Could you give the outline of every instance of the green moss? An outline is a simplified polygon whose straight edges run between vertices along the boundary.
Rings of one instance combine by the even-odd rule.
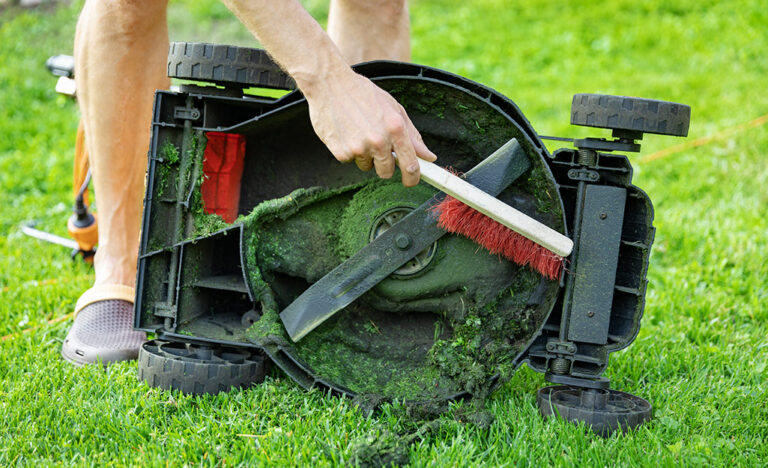
[[[283,274],[302,278],[309,282],[313,282],[319,279],[341,262],[343,258],[338,254],[338,223],[349,200],[349,196],[339,195],[315,202],[303,208],[300,214],[278,222],[272,222],[262,225],[258,232],[259,239],[256,251],[256,255],[262,268],[268,271],[278,271]]]
[[[360,394],[373,395],[378,399],[401,399],[413,401],[445,398],[456,391],[456,387],[425,359],[425,353],[428,347],[423,348],[412,345],[422,339],[416,332],[388,327],[385,320],[376,325],[376,320],[366,319],[371,316],[363,307],[349,306],[346,310],[327,322],[293,346],[296,354],[310,366],[318,376]],[[377,336],[375,340],[369,339],[373,333]]]
[[[272,310],[265,310],[260,319],[253,324],[246,332],[246,336],[253,341],[263,346],[273,344],[278,344],[283,345],[287,343],[287,338],[285,334],[284,328],[276,311]]]
[[[196,235],[194,231],[198,224],[196,218],[206,216],[202,195],[201,187],[204,179],[204,173],[203,169],[204,159],[204,153],[207,140],[204,133],[198,130],[193,132],[185,156],[185,161],[182,162],[179,176],[184,183],[178,186],[184,190],[181,194],[177,194],[177,198],[184,202],[190,193],[189,205],[186,208],[187,214],[187,218],[186,222],[182,222],[179,228],[182,229],[182,238],[188,238],[190,233]],[[212,223],[203,221],[199,224],[204,227]],[[186,225],[191,221],[191,226]]]
[[[377,217],[393,208],[402,207],[415,208],[431,198],[438,191],[423,182],[416,186],[410,188],[404,187],[398,180],[384,180],[378,179],[369,183],[356,193],[340,218],[341,222],[336,225],[340,239],[340,250],[346,256],[351,256],[370,242],[370,230]]]
[[[156,195],[158,198],[163,196],[168,186],[172,165],[177,165],[179,161],[179,150],[173,143],[166,139],[159,151],[159,155],[161,160],[156,163],[157,183],[156,181],[157,187]]]
[[[363,326],[364,330],[371,334],[381,334],[380,330],[373,321],[369,320],[369,321],[364,323]]]
[[[168,164],[176,164],[179,160],[179,149],[170,141],[166,140],[161,147],[159,153],[162,159]]]
[[[445,119],[448,102],[446,91],[442,88],[438,88],[422,83],[416,83],[403,81],[391,86],[385,85],[388,92],[392,95],[400,102],[410,108],[417,110],[419,113],[431,115],[440,119]]]
[[[226,222],[218,214],[200,213],[198,212],[194,217],[194,233],[193,237],[203,237],[226,228],[230,226],[230,224]]]
[[[158,303],[166,302],[167,296],[164,285],[168,280],[168,267],[167,263],[162,261],[162,257],[159,256],[153,261],[148,262],[144,277],[143,290],[143,303],[146,307],[143,311],[143,324],[152,324],[157,322],[162,319],[155,316],[154,306]]]
[[[368,243],[371,227],[378,216],[392,208],[402,206],[417,207],[436,192],[427,185],[409,189],[394,181],[372,180],[363,184],[333,191],[319,188],[298,190],[285,197],[264,202],[242,220],[246,228],[249,281],[262,303],[267,302],[261,319],[246,332],[249,339],[262,345],[279,345],[304,362],[315,376],[359,394],[374,395],[376,399],[441,400],[463,390],[482,397],[490,390],[492,376],[501,372],[503,378],[509,377],[514,369],[515,359],[542,318],[543,311],[528,306],[526,302],[541,280],[541,276],[525,268],[508,266],[493,275],[504,280],[497,285],[490,279],[481,281],[487,288],[474,284],[444,297],[418,298],[427,291],[440,290],[464,272],[493,272],[492,265],[505,265],[493,257],[478,254],[477,246],[465,239],[453,236],[446,238],[434,265],[420,276],[405,281],[388,278],[360,300],[347,307],[297,343],[290,342],[279,319],[277,295],[273,289],[272,272],[302,277],[311,284]],[[436,333],[425,342],[423,328],[402,326],[397,314],[368,304],[405,304],[418,303],[444,304],[446,308],[436,310],[444,318],[430,322]],[[454,303],[469,308],[460,314],[448,313]]]
[[[245,231],[246,258],[248,277],[252,290],[267,312],[277,312],[277,303],[274,293],[262,275],[262,257],[268,257],[275,252],[290,250],[292,246],[289,242],[275,235],[274,230],[264,229],[271,223],[277,220],[286,220],[299,211],[303,207],[312,203],[328,199],[337,194],[352,190],[361,184],[351,186],[333,190],[324,189],[320,187],[304,188],[299,189],[284,197],[265,201],[256,206],[247,216],[239,218],[238,222],[243,224]],[[332,217],[325,217],[318,212],[316,218],[323,218],[329,231],[334,222]]]
[[[248,338],[259,344],[290,346],[293,354],[301,359],[321,378],[361,394],[376,394],[386,398],[420,399],[439,394],[443,397],[456,389],[433,368],[423,368],[428,345],[406,350],[402,343],[415,340],[402,335],[402,330],[387,330],[374,318],[366,314],[369,310],[351,306],[327,322],[296,344],[290,344],[280,321],[276,305],[276,295],[262,274],[277,269],[317,279],[342,260],[337,253],[341,244],[339,223],[350,204],[355,189],[365,197],[373,196],[382,203],[381,208],[386,210],[390,202],[379,189],[395,192],[404,190],[402,185],[375,180],[335,190],[315,188],[298,190],[283,198],[264,202],[243,220],[246,230],[249,283],[262,301],[267,297],[272,306],[264,306],[262,318],[247,331]],[[370,349],[371,344],[364,337],[373,334],[379,336],[386,333],[398,334],[391,342],[387,339],[377,340],[375,350]],[[393,355],[403,354],[398,366],[393,366]],[[425,193],[422,189],[411,189],[414,193],[421,192],[419,203],[423,201]],[[333,260],[322,268],[320,259],[324,257]],[[302,271],[291,271],[293,262],[302,267]],[[329,252],[328,245],[338,247]],[[367,227],[363,236],[368,237]]]
[[[168,185],[168,181],[170,170],[168,166],[164,165],[159,165],[157,171],[158,177],[157,190],[156,194],[158,199],[163,196]]]
[[[537,205],[537,209],[541,214],[551,213],[555,214],[557,219],[561,219],[559,204],[558,194],[554,193],[553,186],[548,177],[545,168],[535,164],[528,173],[526,178],[522,182],[518,182],[520,188],[527,193],[535,197]]]
[[[515,368],[514,359],[521,350],[540,317],[532,307],[528,307],[526,303],[530,294],[541,281],[541,277],[536,273],[521,267],[517,271],[511,287],[500,292],[495,300],[481,306],[470,308],[464,320],[452,322],[454,333],[450,339],[436,341],[430,352],[430,358],[443,374],[449,376],[467,391],[477,396],[485,395],[490,389],[489,376],[499,373],[502,380],[510,378]]]

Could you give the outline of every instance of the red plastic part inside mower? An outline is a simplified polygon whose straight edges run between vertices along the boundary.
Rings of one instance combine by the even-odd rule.
[[[243,171],[246,139],[243,135],[237,134],[214,132],[208,132],[207,137],[208,141],[205,149],[203,169],[205,177],[201,189],[205,213],[220,215],[226,223],[233,223],[238,214],[241,180]]]

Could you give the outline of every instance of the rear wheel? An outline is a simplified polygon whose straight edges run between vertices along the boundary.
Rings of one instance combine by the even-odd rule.
[[[138,356],[139,379],[145,381],[151,386],[168,390],[175,389],[188,394],[215,394],[235,388],[243,388],[262,382],[265,374],[265,359],[258,351],[243,348],[208,346],[188,343],[153,340],[143,344]]]
[[[293,79],[278,66],[268,55],[265,50],[205,43],[172,42],[169,49],[167,73],[169,77],[181,79],[208,82],[227,87],[256,87],[290,90],[297,88]]]

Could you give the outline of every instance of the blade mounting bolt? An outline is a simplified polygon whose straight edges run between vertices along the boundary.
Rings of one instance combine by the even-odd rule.
[[[409,236],[407,234],[401,233],[402,234],[398,234],[395,238],[395,243],[398,248],[402,250],[406,250],[411,244],[411,240]]]

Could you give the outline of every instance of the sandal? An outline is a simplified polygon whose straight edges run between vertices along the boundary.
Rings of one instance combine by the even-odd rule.
[[[141,345],[146,341],[146,333],[133,330],[134,315],[133,311],[134,291],[132,287],[121,285],[105,285],[92,287],[81,296],[76,305],[74,322],[65,338],[61,351],[62,357],[78,366],[100,362],[104,365],[114,362],[136,359]]]

